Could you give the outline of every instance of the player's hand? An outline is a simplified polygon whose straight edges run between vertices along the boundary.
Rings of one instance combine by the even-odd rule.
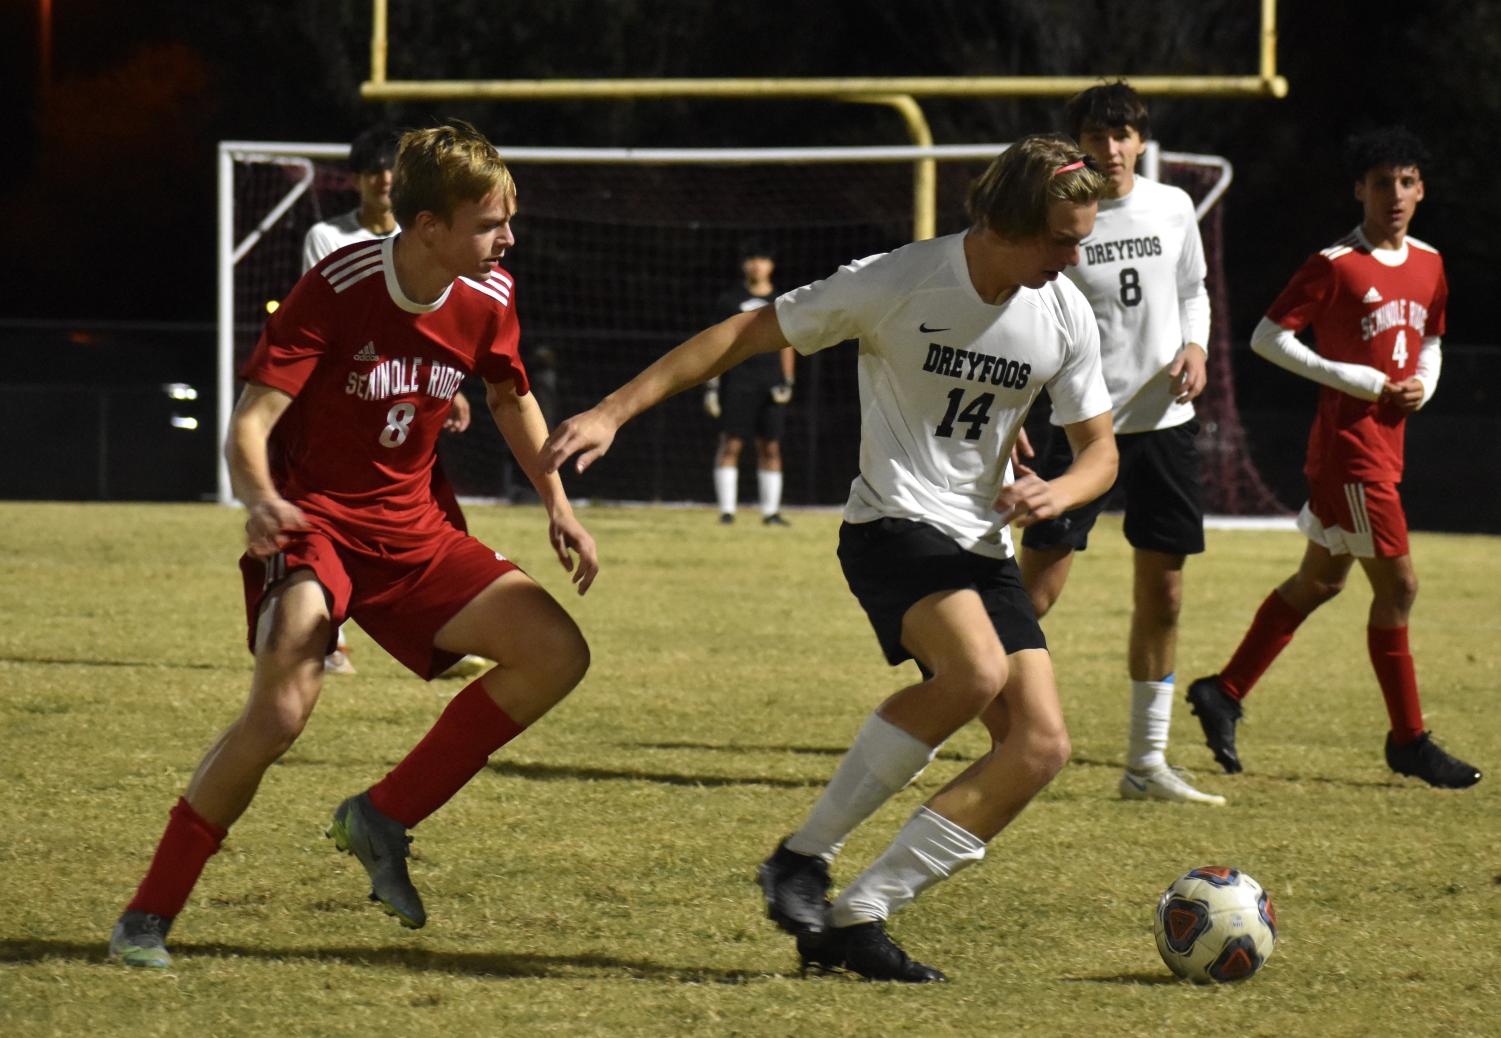
[[[1413,376],[1398,383],[1387,381],[1383,387],[1380,400],[1393,406],[1407,414],[1416,411],[1422,403],[1424,387],[1421,381]]]
[[[1023,468],[1023,459],[1029,459],[1035,457],[1035,451],[1030,443],[1030,439],[1024,427],[1018,429],[1018,435],[1011,452],[1011,463],[1014,469]]]
[[[579,596],[585,594],[594,581],[599,569],[599,563],[596,542],[570,511],[565,514],[551,517],[549,525],[549,539],[563,568],[572,574],[571,580],[577,587]],[[572,555],[577,554],[577,565]]]
[[[579,454],[574,468],[581,474],[598,458],[608,452],[619,426],[597,407],[565,420],[553,429],[542,447],[540,458],[544,471],[549,474],[557,472],[569,457]]]
[[[1207,357],[1202,347],[1191,343],[1180,349],[1167,369],[1170,380],[1170,389],[1177,403],[1188,403],[1200,395],[1207,384]]]
[[[1026,527],[1061,514],[1063,510],[1054,496],[1052,484],[1038,477],[1034,471],[1024,465],[1013,461],[1016,479],[1002,488],[993,506],[1003,521]]]
[[[779,405],[786,405],[790,403],[793,397],[794,387],[792,380],[786,380],[771,388],[770,395],[773,402]]]
[[[444,432],[463,433],[470,425],[472,412],[471,405],[461,390],[452,399],[450,411],[442,427]]]
[[[289,540],[289,532],[308,529],[309,525],[299,509],[282,498],[275,497],[261,500],[249,506],[246,527],[247,551],[253,558],[264,559],[276,554]]]
[[[703,407],[709,417],[716,420],[721,417],[722,411],[718,390],[714,388],[707,388],[703,397]]]

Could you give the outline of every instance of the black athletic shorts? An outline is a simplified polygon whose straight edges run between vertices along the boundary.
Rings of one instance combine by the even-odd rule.
[[[1134,434],[1117,434],[1119,468],[1115,486],[1090,503],[1024,529],[1022,547],[1045,550],[1062,547],[1082,551],[1087,547],[1088,533],[1118,486],[1124,493],[1124,535],[1132,547],[1175,555],[1199,554],[1204,550],[1201,458],[1195,443],[1200,421],[1193,419],[1176,427]],[[1063,428],[1050,427],[1049,440],[1036,464],[1031,466],[1043,479],[1052,479],[1063,473],[1072,461],[1072,452]]]
[[[782,383],[782,377],[779,370],[773,378],[758,373],[734,372],[725,375],[721,384],[722,430],[725,435],[743,440],[754,438],[770,442],[778,442],[783,438],[787,405],[777,404],[771,397],[771,390]]]
[[[1007,654],[1025,649],[1046,649],[1046,641],[1020,578],[1020,571],[1014,559],[996,559],[962,549],[952,538],[926,523],[903,519],[883,518],[865,523],[842,523],[837,555],[850,588],[866,612],[888,662],[894,666],[913,656],[901,643],[901,624],[907,610],[920,599],[939,591],[968,588],[977,591]]]

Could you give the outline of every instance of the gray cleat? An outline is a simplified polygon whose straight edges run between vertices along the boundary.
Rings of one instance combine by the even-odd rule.
[[[416,929],[425,925],[426,915],[420,896],[410,880],[405,860],[411,840],[400,823],[382,814],[371,803],[367,792],[347,799],[338,806],[326,835],[334,839],[337,850],[354,855],[369,874],[372,887],[370,899],[379,902],[387,913],[396,917],[404,927]]]
[[[129,966],[165,969],[171,966],[171,958],[165,946],[165,938],[172,924],[173,919],[138,911],[125,911],[114,926],[109,943],[109,954]]]

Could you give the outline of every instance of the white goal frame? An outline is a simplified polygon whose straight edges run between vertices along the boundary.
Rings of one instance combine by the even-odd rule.
[[[216,371],[218,479],[217,500],[227,505],[235,501],[222,451],[234,402],[234,274],[236,265],[254,250],[261,238],[313,184],[313,160],[337,161],[348,157],[348,144],[238,141],[220,141],[217,158],[217,302]],[[914,163],[927,160],[985,160],[1008,147],[1003,142],[960,145],[729,149],[618,149],[512,147],[503,153],[511,161],[581,164],[771,164]],[[242,239],[235,241],[234,177],[240,163],[271,163],[302,170],[303,174]],[[1234,173],[1229,162],[1218,156],[1161,151],[1156,141],[1149,141],[1141,165],[1142,174],[1156,179],[1162,161],[1205,166],[1218,170],[1216,185],[1197,205],[1200,220],[1227,190]]]

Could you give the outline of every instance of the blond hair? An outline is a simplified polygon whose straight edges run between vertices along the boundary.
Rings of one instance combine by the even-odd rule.
[[[1072,139],[1055,133],[1026,136],[1000,154],[971,186],[966,207],[974,228],[989,228],[1004,239],[1017,240],[1038,236],[1048,228],[1048,206],[1055,201],[1084,205],[1101,199],[1107,182]]]
[[[512,176],[493,146],[479,130],[463,120],[450,119],[445,124],[427,129],[409,131],[402,136],[394,167],[391,194],[393,214],[403,228],[410,228],[420,212],[430,211],[449,224],[455,209],[464,202],[477,202],[498,189],[508,198],[514,198],[516,189]]]

